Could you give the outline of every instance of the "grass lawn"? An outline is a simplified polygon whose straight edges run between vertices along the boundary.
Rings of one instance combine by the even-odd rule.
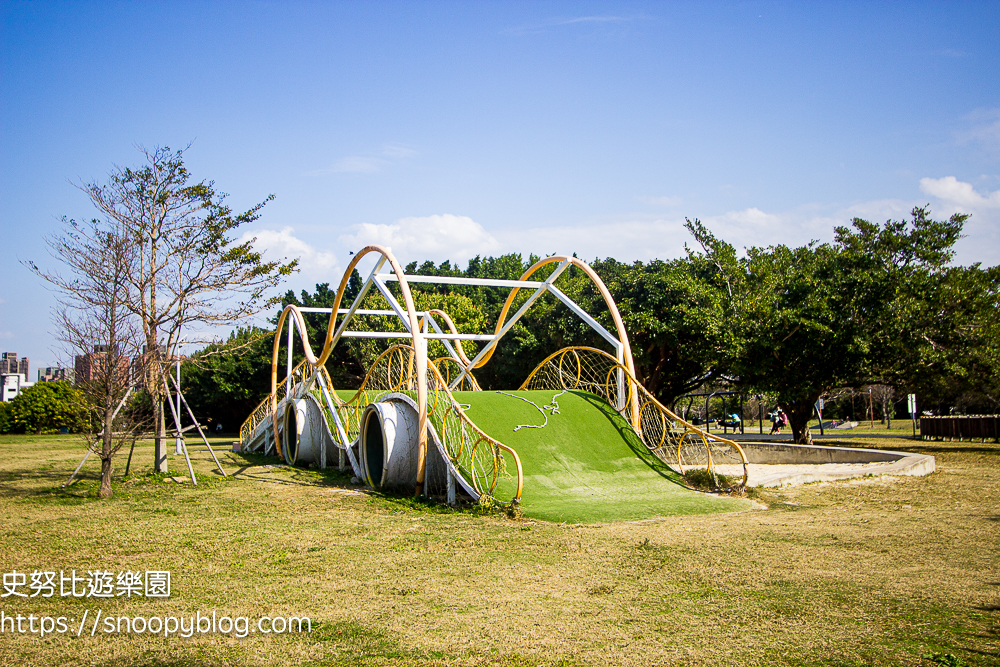
[[[934,454],[939,472],[925,478],[876,478],[763,491],[753,507],[730,513],[688,514],[643,521],[578,524],[459,511],[365,493],[340,473],[273,467],[278,461],[225,453],[226,481],[214,474],[208,453],[192,447],[199,486],[144,475],[117,481],[114,499],[96,500],[98,463],[87,462],[83,481],[65,490],[60,487],[83,453],[73,436],[0,436],[0,506],[3,515],[2,572],[165,570],[172,572],[172,595],[167,599],[1,598],[3,614],[91,617],[196,615],[310,616],[312,633],[172,636],[88,634],[0,634],[0,663],[7,665],[292,665],[304,664],[501,665],[872,665],[1000,665],[1000,446],[987,443],[942,443],[882,439],[827,442]],[[135,453],[141,473],[150,468],[152,446],[145,442]],[[170,457],[171,470],[181,478],[186,471],[182,457]]]

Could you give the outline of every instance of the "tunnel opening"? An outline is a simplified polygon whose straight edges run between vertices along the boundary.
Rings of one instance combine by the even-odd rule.
[[[286,408],[285,414],[283,439],[284,453],[286,461],[289,465],[294,465],[297,458],[299,439],[298,417],[297,410],[293,403]]]
[[[381,421],[377,412],[373,410],[368,413],[364,430],[365,464],[366,472],[370,485],[375,488],[381,488],[384,468],[385,450],[385,439]]]

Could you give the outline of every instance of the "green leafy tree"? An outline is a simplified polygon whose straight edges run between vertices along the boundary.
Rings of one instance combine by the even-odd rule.
[[[12,432],[13,423],[8,402],[2,402],[0,405],[0,434]]]
[[[24,390],[10,401],[7,408],[12,432],[19,433],[56,433],[65,428],[72,432],[80,432],[88,427],[88,405],[83,394],[67,382],[47,382],[36,384]]]
[[[233,331],[224,343],[210,344],[182,364],[181,386],[186,400],[200,420],[209,420],[224,427],[227,432],[234,432],[261,401],[267,396],[270,385],[271,357],[273,341],[273,332],[255,328],[241,328]]]
[[[726,270],[741,274],[743,289],[734,318],[738,340],[731,368],[744,386],[774,394],[787,412],[796,442],[807,443],[812,440],[807,425],[818,397],[831,388],[879,383],[893,385],[938,354],[936,337],[954,323],[954,318],[943,318],[934,329],[925,328],[928,306],[940,290],[966,217],[959,214],[944,222],[932,221],[926,209],[916,208],[909,221],[889,221],[880,226],[856,218],[850,227],[837,227],[835,243],[790,247],[750,248],[743,260],[726,259]]]
[[[1000,323],[995,315],[1000,309],[1000,267],[984,268],[974,265],[965,267],[948,267],[940,276],[939,282],[917,313],[915,327],[930,344],[924,346],[924,353],[911,365],[909,375],[898,380],[911,391],[917,393],[919,407],[945,413],[953,408],[965,413],[996,413],[1000,408]]]
[[[735,338],[731,325],[732,296],[715,282],[718,273],[705,271],[700,255],[666,262],[655,259],[647,263],[637,262],[630,266],[621,265],[610,259],[593,263],[594,267],[606,282],[619,307],[632,345],[637,377],[652,394],[668,405],[678,397],[708,383],[721,379],[726,371],[726,362],[732,357]],[[603,310],[603,304],[591,301],[591,312]]]

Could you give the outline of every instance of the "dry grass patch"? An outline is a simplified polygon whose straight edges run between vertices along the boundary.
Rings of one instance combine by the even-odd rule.
[[[229,454],[222,460],[232,480],[213,475],[210,457],[195,450],[198,487],[144,475],[116,485],[116,498],[99,502],[95,464],[76,487],[59,489],[82,455],[72,438],[0,438],[0,502],[5,520],[0,565],[3,571],[164,569],[173,572],[173,594],[168,600],[1,599],[5,614],[132,614],[307,615],[314,621],[311,634],[237,638],[217,634],[193,637],[0,635],[2,664],[61,665],[294,665],[303,664],[504,665],[675,664],[690,665],[931,665],[949,655],[967,665],[1000,664],[1000,446],[879,440],[876,446],[935,454],[940,472],[926,478],[876,478],[763,491],[758,501],[768,509],[630,523],[562,525],[466,511],[366,493],[342,474],[274,467],[274,461]],[[148,468],[152,452],[147,445],[137,451],[136,461]],[[174,475],[184,469],[183,459],[171,458]]]

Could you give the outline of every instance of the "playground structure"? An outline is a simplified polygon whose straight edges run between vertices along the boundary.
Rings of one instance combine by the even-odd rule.
[[[482,391],[473,373],[490,361],[503,337],[544,294],[553,295],[605,340],[613,352],[587,347],[571,347],[556,351],[535,368],[512,396],[536,406],[532,398],[553,403],[544,407],[557,413],[556,395],[567,392],[604,403],[657,459],[681,474],[692,468],[704,468],[718,485],[717,467],[725,466],[733,487],[746,485],[747,457],[737,443],[689,424],[665,407],[636,380],[629,340],[616,305],[603,282],[588,264],[574,257],[559,254],[539,260],[517,280],[406,275],[389,249],[371,244],[357,253],[343,274],[332,309],[286,306],[279,318],[274,339],[270,393],[242,425],[240,439],[243,451],[276,454],[292,465],[351,466],[355,476],[372,488],[409,487],[418,495],[443,495],[453,504],[460,493],[473,500],[504,504],[519,503],[524,487],[523,463],[516,450],[480,428],[454,394]],[[438,309],[416,311],[409,284],[476,285],[510,290],[492,333],[459,333],[448,313]],[[370,365],[360,386],[350,390],[334,387],[325,365],[337,343],[348,337],[405,341],[385,349]],[[612,333],[556,286],[557,279],[571,266],[580,270],[594,283],[615,326]],[[370,254],[377,260],[351,305],[341,308],[347,284],[358,263]],[[320,353],[313,352],[302,313],[329,313],[329,322]],[[349,326],[364,315],[389,316],[403,325],[399,332]],[[365,310],[360,307],[373,286],[389,305],[387,310]],[[440,341],[447,355],[428,360],[428,341]],[[478,341],[485,344],[470,360],[461,341]],[[511,311],[521,290],[532,290],[511,316]],[[306,359],[293,366],[296,339]],[[531,280],[536,273],[554,264],[545,280]],[[287,342],[285,364],[279,358],[282,338]],[[396,281],[399,299],[389,287]]]

